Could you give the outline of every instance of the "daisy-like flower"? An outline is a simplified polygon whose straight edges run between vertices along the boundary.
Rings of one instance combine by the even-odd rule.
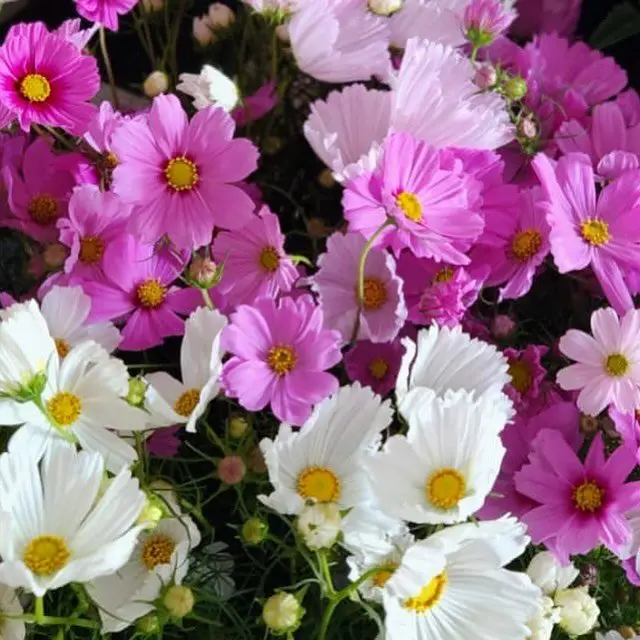
[[[123,204],[119,197],[109,191],[102,191],[96,185],[82,185],[74,189],[70,199],[68,216],[59,220],[57,224],[61,243],[69,247],[70,252],[63,269],[72,283],[100,279],[105,251],[111,242],[124,235],[132,208]]]
[[[428,390],[413,396],[410,406],[403,412],[410,426],[406,436],[396,435],[387,440],[382,451],[372,455],[365,461],[374,495],[384,513],[412,522],[435,524],[444,523],[449,524],[464,521],[481,507],[497,477],[505,451],[499,435],[506,423],[505,415],[489,395],[476,400],[467,391],[449,392],[444,399],[435,398]]]
[[[324,82],[337,83],[367,80],[374,76],[385,78],[390,69],[388,21],[370,12],[363,0],[319,0],[315,2],[303,2],[288,24],[288,30],[292,51],[298,66],[305,73]]]
[[[112,149],[119,162],[113,173],[113,190],[125,202],[135,206],[130,229],[146,242],[156,242],[166,234],[181,249],[197,248],[210,242],[214,226],[237,230],[250,221],[254,210],[253,200],[235,184],[245,178],[257,167],[258,151],[248,139],[233,139],[235,125],[233,119],[220,108],[210,107],[198,111],[190,123],[177,97],[170,94],[155,97],[147,121],[125,121],[112,136]]]
[[[28,23],[12,27],[0,48],[0,101],[14,113],[22,129],[28,133],[32,123],[62,128],[77,136],[83,133],[96,108],[87,102],[96,95],[101,84],[96,59],[82,53],[72,44],[48,32],[43,23]]]
[[[625,446],[619,447],[607,460],[601,435],[597,433],[583,464],[558,431],[544,429],[538,436],[528,464],[515,474],[516,489],[538,504],[522,517],[534,542],[545,544],[563,564],[568,562],[570,555],[587,553],[602,543],[614,553],[619,553],[631,539],[631,531],[624,513],[637,506],[640,499],[640,482],[624,482],[636,465],[635,451]]]
[[[342,182],[347,179],[353,178],[365,171],[372,171],[376,168],[381,144],[389,132],[390,125],[391,93],[387,91],[368,89],[362,84],[353,84],[339,91],[332,91],[325,100],[318,100],[311,104],[311,112],[304,126],[304,135],[316,154],[333,172],[336,179]]]
[[[398,340],[386,343],[375,343],[363,340],[357,342],[355,346],[345,355],[344,362],[346,373],[350,380],[369,387],[376,393],[382,396],[386,395],[394,388],[401,363],[404,349]]]
[[[525,527],[513,519],[503,519],[495,522],[463,524],[446,529],[418,542],[405,553],[399,566],[384,586],[383,597],[385,613],[385,639],[390,640],[448,640],[452,638],[490,638],[494,640],[519,640],[529,637],[527,623],[538,607],[541,595],[539,590],[524,573],[507,571],[503,567],[523,553],[529,540],[525,533]]]
[[[640,231],[635,223],[636,218],[640,211],[640,185],[634,173],[625,174],[605,187],[596,199],[595,178],[589,157],[582,154],[571,154],[561,157],[554,170],[551,160],[545,154],[538,154],[533,162],[533,166],[542,184],[545,195],[544,206],[547,212],[547,220],[551,228],[550,235],[551,252],[560,272],[565,273],[591,267],[611,305],[621,314],[635,306],[623,277],[624,267],[638,267],[640,263]]]
[[[631,309],[620,319],[612,308],[596,310],[591,317],[592,336],[578,330],[570,329],[560,340],[559,346],[561,353],[577,362],[559,371],[557,377],[558,384],[565,390],[580,390],[577,400],[577,404],[581,411],[589,415],[596,416],[611,403],[623,413],[634,413],[640,406],[640,349],[638,340],[640,336],[640,310]]]
[[[377,445],[381,432],[391,423],[392,413],[389,401],[384,402],[368,389],[356,384],[343,388],[316,407],[312,415],[300,431],[296,432],[288,425],[282,424],[275,440],[264,438],[260,444],[268,468],[270,481],[276,491],[267,496],[263,495],[258,498],[266,505],[283,514],[299,514],[308,500],[326,503],[335,503],[342,509],[347,509],[365,502],[369,494],[364,460],[372,448]]]
[[[484,224],[482,217],[470,208],[469,185],[466,176],[443,167],[439,152],[408,134],[394,134],[385,141],[378,167],[374,172],[364,173],[346,184],[343,200],[345,215],[351,231],[358,231],[370,239],[387,220],[389,226],[380,233],[377,243],[390,244],[396,253],[407,247],[417,256],[443,260],[456,264],[467,264],[470,260],[462,253],[482,232]]]
[[[536,399],[540,393],[540,385],[548,373],[541,363],[541,359],[548,351],[548,346],[529,344],[525,349],[520,351],[510,348],[504,350],[504,354],[507,358],[509,365],[508,373],[511,378],[510,383],[506,389],[507,394],[511,397],[517,407],[526,406],[528,402]]]
[[[327,239],[327,251],[317,259],[318,272],[314,275],[312,287],[318,294],[323,311],[324,327],[339,331],[345,343],[349,341],[357,328],[356,339],[365,339],[375,342],[387,342],[394,339],[404,324],[406,317],[406,308],[402,293],[402,281],[397,277],[394,259],[388,252],[374,248],[368,254],[364,270],[363,298],[359,305],[359,263],[367,241],[360,233],[334,234]]]
[[[123,340],[119,348],[130,350],[142,350],[162,343],[164,337],[184,334],[184,320],[177,314],[188,315],[202,302],[200,292],[192,288],[179,288],[172,285],[183,269],[182,261],[167,249],[139,243],[132,235],[124,235],[117,239],[113,239],[106,248],[102,262],[103,280],[83,281],[83,289],[92,299],[90,321],[99,322],[119,318],[130,314],[122,331]]]
[[[398,75],[392,80],[393,98],[391,122],[393,130],[407,132],[437,148],[449,146],[473,149],[496,149],[510,142],[515,135],[503,98],[492,92],[480,93],[474,82],[475,71],[468,59],[453,48],[433,42],[413,38],[408,41]]]
[[[20,603],[17,592],[13,589],[0,584],[0,634],[3,640],[23,640],[26,636],[26,630],[24,621],[17,619],[12,619],[13,616],[18,617],[23,615],[23,609]]]
[[[208,404],[217,394],[219,390],[218,382],[221,370],[223,354],[220,349],[220,335],[227,322],[226,318],[217,311],[202,307],[197,310],[187,319],[185,333],[181,348],[180,362],[183,382],[180,382],[165,372],[149,373],[146,378],[153,388],[167,404],[167,412],[172,424],[186,424],[187,431],[195,432],[197,419],[204,413]]]
[[[176,85],[176,89],[193,98],[193,106],[198,110],[214,105],[221,107],[227,112],[231,112],[237,105],[240,99],[239,90],[236,84],[222,72],[209,65],[204,65],[199,74],[182,73],[179,77],[180,82]]]
[[[39,598],[49,591],[73,583],[85,583],[100,576],[113,574],[123,566],[131,554],[142,527],[135,524],[145,502],[145,496],[129,470],[124,469],[104,487],[105,467],[103,460],[98,453],[78,452],[63,442],[56,442],[41,461],[31,453],[4,453],[0,458],[0,487],[6,496],[10,491],[11,499],[4,502],[0,517],[3,533],[0,542],[0,551],[3,561],[0,565],[0,581],[6,586],[26,588]]]
[[[233,356],[223,366],[223,385],[228,396],[237,398],[242,406],[249,411],[259,411],[270,405],[276,418],[299,426],[308,419],[312,406],[338,390],[338,380],[326,370],[337,364],[341,358],[339,347],[340,336],[339,332],[322,329],[322,309],[314,305],[308,295],[296,299],[286,298],[277,303],[272,299],[260,298],[250,306],[242,305],[231,315],[231,324],[223,331],[221,347]]]
[[[140,533],[138,542],[126,563],[121,570],[98,578],[86,585],[89,596],[98,605],[103,631],[111,633],[119,632],[131,625],[139,618],[155,610],[155,603],[164,587],[170,584],[181,584],[185,577],[189,568],[189,554],[200,542],[201,536],[192,519],[181,513],[179,507],[172,498],[168,498],[168,506],[175,516],[161,520],[154,529]]]
[[[84,18],[92,22],[97,23],[113,31],[118,31],[119,16],[127,14],[137,4],[138,0],[74,0],[78,14]]]
[[[298,277],[297,270],[286,254],[284,248],[285,238],[281,231],[278,217],[265,207],[252,220],[239,231],[229,232],[220,232],[216,237],[212,246],[213,257],[218,264],[224,265],[222,278],[216,287],[223,295],[226,303],[234,307],[244,304],[250,304],[258,298],[263,296],[275,298],[281,292],[288,292]]]

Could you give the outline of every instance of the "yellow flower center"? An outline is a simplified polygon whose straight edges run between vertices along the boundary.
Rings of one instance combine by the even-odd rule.
[[[58,425],[62,427],[67,427],[75,423],[81,414],[82,408],[82,403],[79,397],[73,394],[66,392],[57,392],[47,403],[47,407],[48,411]]]
[[[508,374],[511,378],[511,384],[519,393],[524,393],[530,389],[533,383],[533,376],[530,367],[523,360],[509,360]]]
[[[373,585],[376,587],[382,588],[388,581],[392,576],[399,563],[389,563],[388,568],[383,569],[379,571],[373,576],[372,581]]]
[[[605,370],[610,377],[622,377],[627,373],[630,367],[630,363],[624,355],[619,353],[615,353],[608,356],[605,363]]]
[[[199,183],[199,175],[197,166],[190,160],[184,156],[178,156],[168,161],[164,172],[168,186],[175,191],[187,191],[192,189]]]
[[[58,338],[54,340],[57,352],[60,357],[63,358],[69,353],[70,349],[70,345],[66,340]]]
[[[271,246],[266,246],[268,247],[263,248],[260,254],[259,261],[262,268],[268,272],[274,272],[278,269],[280,262],[280,257],[278,253],[275,248]]]
[[[105,248],[104,242],[102,240],[99,236],[85,236],[80,241],[79,260],[85,264],[94,264],[101,260],[103,256]]]
[[[408,192],[401,192],[396,197],[396,204],[400,207],[407,218],[416,223],[422,221],[422,206],[420,200],[414,193]]]
[[[27,208],[30,216],[37,224],[44,225],[50,224],[57,219],[58,209],[57,201],[51,195],[42,194],[32,198]]]
[[[610,238],[609,227],[607,223],[598,219],[589,219],[581,223],[581,234],[584,240],[593,246],[599,247],[609,242]]]
[[[466,487],[466,483],[465,479],[457,470],[450,468],[443,468],[432,474],[427,481],[425,487],[425,494],[430,504],[442,509],[450,509],[456,506],[465,495]]]
[[[162,304],[167,294],[167,289],[156,277],[145,281],[137,287],[136,292],[137,300],[141,306],[150,309],[155,308]]]
[[[518,260],[522,262],[529,260],[537,254],[542,243],[542,237],[540,233],[537,229],[529,229],[518,232],[513,238],[511,248],[513,256]]]
[[[188,418],[194,410],[200,399],[200,390],[193,388],[182,393],[176,401],[174,405],[174,409],[177,414]]]
[[[38,73],[33,73],[25,76],[21,81],[19,89],[22,96],[30,102],[41,103],[46,101],[51,96],[51,86],[46,77]]]
[[[297,494],[304,499],[314,499],[320,502],[334,502],[338,500],[341,494],[340,480],[333,471],[325,467],[311,466],[303,470],[299,475],[297,481]]]
[[[23,562],[30,570],[34,574],[38,576],[48,576],[62,569],[67,563],[71,555],[64,539],[58,536],[44,535],[32,539],[25,547],[23,553]]]
[[[271,347],[267,354],[267,363],[273,372],[280,376],[290,373],[295,368],[297,361],[297,357],[293,349],[290,346],[282,345]]]
[[[364,281],[364,294],[362,304],[364,309],[368,311],[376,310],[382,307],[385,303],[387,299],[387,290],[384,282],[377,278],[366,278]]]
[[[451,281],[455,274],[455,270],[451,267],[448,266],[441,269],[435,276],[432,283],[443,283]]]
[[[432,579],[427,585],[423,587],[418,595],[407,599],[402,603],[404,608],[419,613],[425,613],[436,605],[442,597],[448,581],[446,573],[441,573]]]
[[[389,366],[385,360],[381,358],[377,358],[370,362],[368,369],[373,378],[377,380],[382,380],[387,373]]]
[[[143,565],[150,571],[161,565],[170,563],[176,545],[173,539],[163,534],[154,534],[145,541],[140,552],[140,558]]]
[[[604,495],[604,491],[597,485],[593,482],[589,481],[585,481],[574,489],[573,496],[574,503],[577,509],[583,512],[589,512],[591,513],[597,510],[602,506]]]

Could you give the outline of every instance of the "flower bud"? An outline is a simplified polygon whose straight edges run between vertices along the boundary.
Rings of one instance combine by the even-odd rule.
[[[501,314],[494,317],[491,323],[491,332],[495,339],[507,339],[513,334],[516,328],[516,324],[512,318],[505,314]]]
[[[46,268],[50,270],[55,270],[61,268],[69,254],[69,249],[60,243],[52,243],[46,247],[43,253],[43,258]]]
[[[556,592],[554,599],[556,606],[560,608],[560,617],[559,624],[562,629],[570,635],[575,636],[579,636],[587,634],[596,624],[600,611],[594,598],[590,596],[586,587],[580,587],[572,589],[567,589]]]
[[[212,44],[216,38],[211,27],[208,16],[203,16],[194,18],[192,31],[195,39],[201,46],[206,46]]]
[[[265,603],[263,607],[262,616],[264,623],[271,632],[276,635],[284,635],[292,633],[297,629],[304,614],[304,610],[294,595],[286,593],[277,593],[269,598]]]
[[[491,88],[497,83],[497,73],[494,67],[488,64],[477,67],[475,74],[474,82],[479,89],[485,90]]]
[[[220,279],[222,271],[214,261],[207,257],[195,256],[190,265],[187,271],[187,278],[196,285],[201,288],[209,289],[217,284]]]
[[[144,403],[147,389],[147,385],[143,379],[136,377],[129,379],[128,388],[128,393],[126,397],[127,403],[135,407],[141,407]]]
[[[267,523],[261,519],[256,517],[252,517],[243,524],[241,531],[242,538],[247,544],[254,545],[260,544],[267,536],[269,529]]]
[[[520,120],[517,127],[518,135],[522,138],[526,140],[532,140],[538,137],[538,128],[536,123],[531,117],[525,117]]]
[[[312,550],[327,549],[332,547],[336,540],[340,532],[341,520],[340,512],[338,506],[333,503],[319,503],[317,504],[309,504],[304,507],[297,521],[297,528],[308,548]]]
[[[231,8],[224,4],[217,2],[210,5],[208,12],[209,24],[214,30],[218,29],[222,29],[227,27],[234,23],[236,17],[234,12]]]
[[[183,618],[191,612],[195,603],[195,599],[192,591],[188,586],[178,585],[173,585],[166,590],[163,599],[163,604],[172,617],[177,618]]]
[[[575,580],[579,573],[576,567],[571,563],[566,567],[561,566],[552,554],[546,550],[537,554],[531,561],[526,572],[529,577],[542,591],[546,595],[552,595],[558,590],[566,589]]]
[[[163,507],[159,504],[157,498],[148,496],[145,505],[140,514],[136,523],[145,525],[145,529],[153,529],[163,518],[165,514]]]
[[[580,431],[583,435],[590,436],[595,434],[599,430],[598,419],[595,417],[584,414],[581,414],[579,423]]]
[[[232,438],[239,440],[243,438],[247,433],[250,428],[250,426],[246,418],[242,416],[233,416],[229,422],[229,433]]]
[[[403,4],[403,0],[368,0],[368,6],[370,11],[375,14],[380,16],[387,17],[400,10]]]
[[[152,634],[160,632],[161,627],[158,616],[154,613],[151,613],[137,620],[135,625],[137,630],[141,633],[146,634]]]
[[[528,88],[525,80],[519,76],[515,76],[509,78],[505,83],[503,89],[507,98],[513,101],[521,100],[526,96]]]
[[[143,89],[146,96],[150,98],[153,98],[168,91],[169,87],[169,78],[167,74],[157,69],[147,76],[143,84]]]
[[[275,30],[276,34],[280,41],[286,44],[290,44],[290,37],[288,28],[286,24],[281,24],[276,26]]]
[[[243,460],[238,456],[227,456],[218,463],[218,475],[221,481],[230,485],[235,485],[240,483],[246,474],[246,466]]]

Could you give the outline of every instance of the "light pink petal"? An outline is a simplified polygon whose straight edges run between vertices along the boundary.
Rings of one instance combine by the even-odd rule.
[[[560,339],[559,346],[560,350],[564,355],[573,360],[598,367],[602,366],[606,354],[601,345],[596,342],[592,336],[576,329],[571,329]]]
[[[618,316],[614,310],[610,308],[600,309],[594,312],[591,317],[591,327],[593,335],[598,342],[603,345],[605,354],[618,353],[621,349],[621,338],[622,338]]]
[[[605,409],[612,399],[613,385],[613,380],[605,374],[592,380],[583,388],[578,397],[577,404],[578,408],[584,413],[591,416],[596,416]]]
[[[188,118],[177,97],[170,94],[163,94],[154,99],[149,115],[149,126],[154,137],[156,144],[167,159],[188,153],[185,143],[185,136],[188,124]]]

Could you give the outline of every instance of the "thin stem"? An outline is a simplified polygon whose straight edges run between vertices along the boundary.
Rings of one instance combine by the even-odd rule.
[[[106,40],[106,32],[104,26],[101,26],[99,30],[99,39],[101,51],[111,89],[113,104],[117,111],[120,108],[113,70],[108,52]]]
[[[44,601],[42,596],[40,596],[35,598],[35,617],[36,623],[42,625],[45,618],[44,607]]]
[[[177,48],[180,32],[180,28],[186,8],[186,0],[180,0],[177,14],[174,19],[172,32],[170,34],[170,39],[168,44],[169,56],[169,62],[172,72],[172,77],[174,84],[177,80],[179,68],[177,58]]]
[[[328,564],[327,555],[323,550],[317,553],[319,562],[322,575],[328,592],[328,596],[332,598],[336,597],[337,593],[334,586],[329,566]]]
[[[203,299],[206,305],[209,309],[213,309],[215,308],[212,300],[208,290],[204,288],[200,289]]]
[[[330,601],[323,615],[320,628],[318,635],[318,640],[325,640],[329,627],[330,622],[336,609],[340,602],[340,600],[334,600]]]

